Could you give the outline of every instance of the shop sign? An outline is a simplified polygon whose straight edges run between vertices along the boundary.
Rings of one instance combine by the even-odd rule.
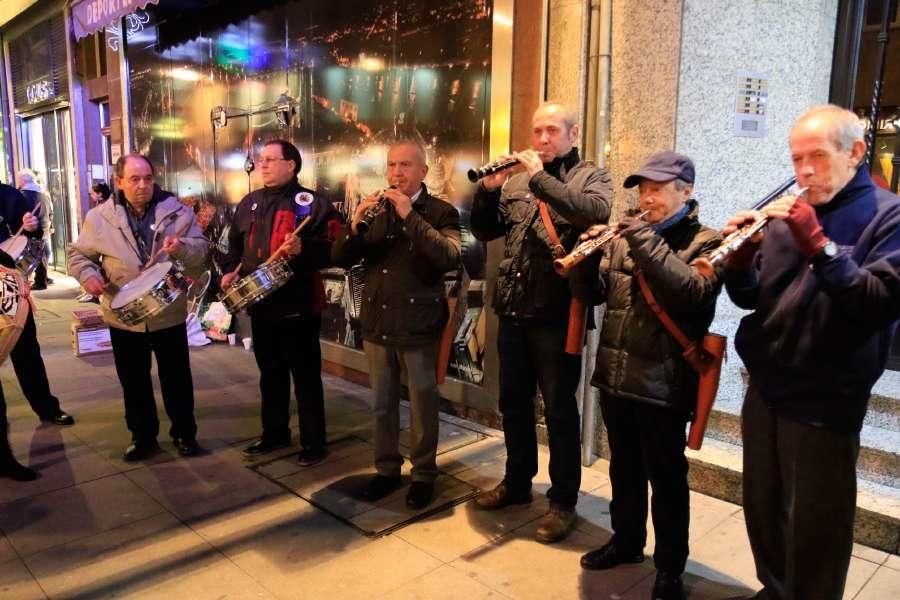
[[[118,20],[139,9],[143,9],[149,4],[158,4],[159,0],[75,0],[72,4],[73,28],[77,40],[92,34],[111,24],[115,24]]]
[[[26,88],[26,96],[28,104],[34,104],[50,100],[56,96],[56,91],[53,82],[45,79],[29,84]]]

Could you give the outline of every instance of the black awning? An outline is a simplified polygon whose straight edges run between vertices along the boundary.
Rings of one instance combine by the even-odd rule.
[[[224,0],[161,0],[154,10],[158,31],[158,50],[164,50],[191,40],[205,33],[224,28],[230,24],[238,23],[249,17],[279,5],[286,4],[292,0],[258,0],[246,1]]]

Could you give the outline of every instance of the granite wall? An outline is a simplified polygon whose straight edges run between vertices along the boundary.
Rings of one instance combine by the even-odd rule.
[[[693,158],[697,169],[696,198],[701,202],[701,219],[712,227],[721,227],[733,213],[752,204],[793,174],[787,142],[790,127],[796,117],[811,105],[827,102],[838,0],[758,0],[751,2],[735,2],[727,0],[684,0],[681,23],[680,61],[673,148]],[[764,137],[737,137],[733,131],[738,74],[745,71],[758,73],[766,78],[768,85]],[[718,405],[735,411],[742,401],[741,364],[732,345],[729,351],[730,359],[723,369]],[[732,305],[724,293],[719,300],[714,330],[728,335],[731,342],[743,312]]]

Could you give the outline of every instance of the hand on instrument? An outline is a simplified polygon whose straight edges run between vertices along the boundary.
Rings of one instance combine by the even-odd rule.
[[[737,271],[744,271],[749,270],[759,249],[764,233],[760,230],[738,248],[726,257],[724,261],[728,268]],[[730,219],[722,230],[722,234],[726,236],[745,227],[753,224],[763,218],[763,213],[753,210],[739,211]]]
[[[184,246],[179,237],[173,236],[166,236],[161,247],[161,251],[171,256],[175,257],[184,250]]]
[[[351,220],[351,233],[354,235],[358,235],[357,224],[363,217],[368,209],[374,206],[378,201],[380,194],[376,192],[364,198],[358,203]]]
[[[395,188],[387,188],[381,194],[392,204],[397,215],[401,219],[405,219],[412,209],[412,203],[410,198]]]
[[[35,231],[38,227],[39,223],[39,219],[30,212],[23,215],[22,222],[23,229],[26,231],[31,232]]]
[[[506,182],[513,172],[513,167],[508,169],[505,169],[484,177],[481,181],[485,190],[490,192],[500,188]],[[497,162],[501,162],[513,158],[513,155],[502,155],[497,160]]]
[[[722,230],[722,235],[727,236],[742,228],[753,224],[763,218],[763,213],[753,210],[740,211],[730,218]],[[752,237],[750,241],[755,244],[760,243],[763,237],[763,232],[759,231]]]
[[[605,224],[595,224],[586,231],[579,236],[579,241],[585,241],[589,239],[598,237],[606,232],[611,228],[615,228],[617,226],[614,224],[607,225]]]
[[[649,227],[649,223],[635,216],[625,216],[616,225],[618,235],[627,239],[642,229]]]
[[[819,253],[829,240],[825,235],[816,215],[815,210],[811,205],[802,199],[790,197],[791,202],[782,202],[785,198],[780,199],[772,203],[772,209],[766,211],[771,217],[784,220],[788,226],[801,253],[809,258]]]
[[[530,177],[532,177],[536,174],[544,169],[543,162],[540,155],[534,150],[529,149],[519,152],[514,155],[520,162],[524,166]]]
[[[285,240],[276,251],[279,256],[294,257],[300,253],[302,247],[300,238],[290,233],[285,236]]]
[[[105,283],[101,277],[95,275],[88,278],[82,285],[82,286],[85,291],[93,296],[98,297],[102,295],[105,287]]]
[[[231,271],[223,275],[220,281],[220,286],[222,290],[226,290],[230,288],[235,282],[239,277],[239,273],[236,271]]]

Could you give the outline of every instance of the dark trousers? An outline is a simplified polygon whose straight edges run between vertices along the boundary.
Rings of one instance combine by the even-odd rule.
[[[374,453],[376,473],[388,477],[400,477],[403,458],[399,452],[399,406],[401,386],[401,374],[405,372],[410,404],[410,458],[412,465],[411,480],[430,483],[434,481],[438,473],[436,462],[439,428],[439,413],[440,397],[437,386],[436,367],[439,341],[435,340],[432,344],[411,348],[387,346],[364,341],[364,349],[369,367],[369,376],[374,399]]]
[[[12,452],[9,444],[8,433],[7,409],[4,395],[2,385],[0,385],[0,465],[4,464],[12,458]]]
[[[507,454],[505,483],[514,492],[530,490],[532,479],[537,472],[537,447],[534,398],[538,385],[544,401],[544,414],[549,437],[550,457],[549,471],[551,482],[547,495],[552,502],[568,506],[576,506],[581,477],[580,436],[580,421],[575,394],[580,376],[580,357],[565,353],[566,327],[562,324],[501,317],[498,334],[498,349],[500,360],[500,392],[499,405],[502,416]]]
[[[326,444],[326,433],[323,386],[321,376],[321,353],[319,337],[321,322],[320,315],[285,317],[274,319],[254,314],[251,319],[254,354],[260,371],[262,438],[268,441],[284,441],[290,439],[290,385],[292,376],[298,409],[301,447],[309,449],[323,449]]]
[[[41,355],[41,351],[37,338],[36,327],[33,315],[30,311],[25,325],[17,343],[10,354],[10,358],[19,383],[26,399],[36,414],[43,420],[50,420],[60,412],[59,400],[51,394],[46,369]]]
[[[656,542],[653,556],[657,569],[676,574],[683,573],[688,554],[689,506],[689,491],[687,479],[688,465],[684,452],[686,444],[685,431],[687,419],[685,415],[666,408],[602,393],[600,404],[610,447],[610,477],[612,488],[610,512],[615,544],[628,553],[637,553],[642,551],[646,542],[646,523],[648,514],[647,489],[648,482],[652,490],[651,508]]]
[[[171,423],[169,433],[172,438],[195,439],[197,428],[193,413],[194,399],[185,324],[155,331],[135,332],[110,327],[110,331],[116,370],[123,389],[126,422],[135,442],[149,442],[155,440],[159,432],[159,425],[151,378],[151,355],[155,355],[164,406]]]
[[[830,431],[779,417],[767,405],[756,389],[751,386],[746,396],[742,413],[744,459],[743,468],[743,501],[747,529],[759,579],[764,587],[765,597],[774,600],[799,600],[803,599],[838,600],[842,597],[851,555],[856,497],[856,465],[859,449],[859,435]]]

